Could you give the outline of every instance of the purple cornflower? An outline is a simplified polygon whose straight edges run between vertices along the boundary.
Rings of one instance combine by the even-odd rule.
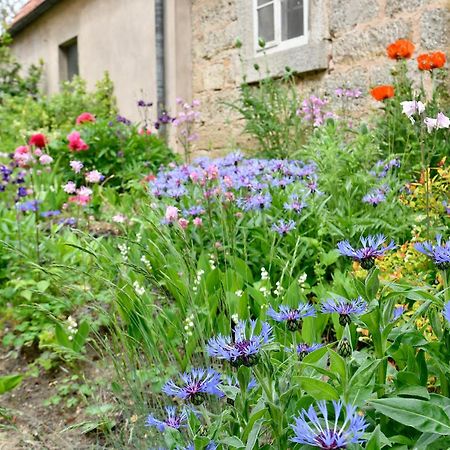
[[[211,441],[206,445],[205,450],[216,450],[217,448],[217,446],[214,441]],[[177,447],[177,450],[195,450],[195,448],[194,444],[190,444],[183,448]]]
[[[321,312],[326,313],[338,313],[340,317],[339,316],[339,321],[340,325],[344,326],[350,323],[351,319],[350,315],[353,314],[359,315],[366,311],[367,307],[367,303],[360,297],[356,299],[352,300],[348,300],[342,297],[327,299],[321,306]]]
[[[34,200],[30,200],[23,203],[18,204],[17,202],[16,207],[19,211],[24,212],[30,211],[35,212],[38,210],[40,201]]]
[[[350,257],[354,260],[359,262],[364,269],[368,270],[373,267],[375,258],[383,256],[386,251],[391,250],[396,247],[394,241],[391,241],[386,247],[382,247],[386,240],[386,236],[379,234],[374,236],[370,235],[367,237],[361,237],[360,241],[363,247],[359,249],[354,249],[347,240],[339,242],[337,246],[342,255]]]
[[[349,444],[359,444],[363,442],[362,437],[368,425],[363,417],[356,412],[356,407],[351,405],[345,405],[340,401],[333,401],[334,417],[330,423],[328,416],[327,405],[325,401],[318,401],[317,405],[322,417],[320,418],[315,408],[311,405],[308,410],[302,409],[299,416],[295,418],[295,424],[291,425],[295,434],[291,441],[301,444],[309,445],[324,450],[331,450],[346,449]],[[338,424],[342,411],[345,411],[345,419],[341,425]]]
[[[21,187],[18,188],[17,192],[17,196],[19,197],[23,197],[27,196],[27,190],[26,188],[21,186]]]
[[[401,305],[394,308],[392,321],[394,322],[398,320],[406,310],[406,307]]]
[[[363,202],[366,203],[376,206],[380,203],[384,202],[386,199],[385,191],[379,188],[375,188],[365,195],[362,199]]]
[[[50,211],[45,211],[40,213],[41,217],[47,218],[49,217],[53,217],[57,216],[61,214],[61,211],[57,210],[48,210]]]
[[[261,209],[266,209],[271,206],[272,199],[271,195],[268,193],[265,194],[261,193],[249,197],[244,200],[242,205],[244,210],[247,211]]]
[[[289,202],[284,203],[284,206],[283,206],[286,211],[292,211],[298,213],[299,213],[308,205],[302,201],[300,201],[296,195],[292,195],[294,196],[291,196],[291,201]]]
[[[295,229],[296,224],[292,219],[287,222],[282,219],[281,218],[278,222],[273,224],[271,228],[271,230],[276,232],[280,235],[283,236],[287,234],[289,232]]]
[[[187,421],[187,413],[184,409],[177,415],[177,408],[173,406],[166,406],[165,409],[168,416],[162,421],[155,418],[152,414],[148,415],[145,425],[151,427],[156,427],[161,433],[168,427],[178,429],[185,426]]]
[[[60,219],[57,224],[70,226],[75,226],[77,222],[77,220],[73,217],[68,218]]]
[[[119,115],[116,116],[116,121],[123,124],[128,126],[132,124],[132,122],[130,120],[123,116]]]
[[[436,239],[437,245],[433,245],[431,242],[427,241],[422,243],[418,243],[414,245],[415,249],[420,252],[431,258],[438,269],[445,270],[450,268],[450,239],[446,242],[442,242],[442,236],[437,234]]]
[[[138,101],[137,104],[138,107],[150,107],[154,104],[151,102],[146,102],[146,101],[141,99],[141,100]]]
[[[302,324],[302,320],[306,317],[316,317],[316,311],[313,305],[306,303],[300,303],[296,309],[292,309],[288,306],[282,305],[279,308],[279,312],[277,312],[270,306],[266,314],[273,319],[278,322],[286,322],[287,328],[291,331],[296,331],[301,329]]]
[[[170,380],[163,386],[162,391],[167,395],[174,396],[192,403],[195,405],[200,405],[205,399],[207,394],[222,397],[223,393],[219,390],[219,385],[221,381],[221,375],[213,369],[194,368],[190,371],[179,375],[183,383],[181,386],[176,385],[174,381]]]
[[[234,336],[227,336],[219,335],[210,339],[207,345],[207,351],[210,356],[229,361],[231,365],[236,367],[243,365],[249,367],[257,364],[262,346],[272,340],[272,328],[267,322],[263,322],[260,334],[255,334],[256,321],[250,320],[250,332],[246,334],[246,321],[239,321],[234,330]]]
[[[296,351],[298,355],[300,361],[304,359],[308,354],[313,352],[318,349],[323,347],[324,345],[320,343],[314,343],[310,345],[305,343],[301,343],[297,345]]]
[[[443,312],[442,313],[444,318],[447,322],[450,327],[450,301],[448,301],[448,302],[444,304]]]

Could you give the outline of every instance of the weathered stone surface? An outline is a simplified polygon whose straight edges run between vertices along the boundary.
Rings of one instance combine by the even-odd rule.
[[[352,33],[344,36],[334,42],[333,58],[335,62],[341,62],[346,60],[351,61],[360,60],[362,63],[364,58],[368,58],[385,55],[386,45],[400,38],[407,38],[411,33],[411,28],[410,23],[403,19],[397,19],[399,20],[386,22],[380,26],[359,32]]]
[[[424,12],[420,20],[421,32],[421,43],[422,47],[428,50],[445,50],[446,46],[450,44],[449,35],[450,29],[449,25],[450,17],[450,10],[443,8],[439,8]]]
[[[429,4],[431,0],[387,0],[386,7],[386,14],[391,15],[391,16],[401,12],[411,12],[425,5]]]
[[[214,64],[206,65],[204,75],[204,90],[221,90],[224,86],[225,74],[224,65],[219,63]]]
[[[367,22],[378,16],[380,8],[379,0],[331,0],[330,17],[330,30],[333,35],[338,35],[355,26],[362,23]]]

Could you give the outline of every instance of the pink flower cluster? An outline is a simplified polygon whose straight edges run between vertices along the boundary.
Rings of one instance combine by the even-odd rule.
[[[167,206],[165,214],[165,223],[170,224],[174,224],[176,221],[180,227],[184,230],[188,228],[190,221],[182,217],[179,217],[179,209],[174,206]],[[195,227],[200,227],[204,224],[201,217],[195,217],[192,222]]]
[[[198,139],[198,133],[193,132],[193,128],[200,119],[201,115],[197,109],[200,105],[200,100],[193,100],[191,104],[187,103],[182,98],[177,98],[176,102],[181,108],[176,117],[172,122],[174,126],[179,128],[179,132],[181,136],[189,142],[194,141]]]
[[[37,159],[41,165],[48,165],[53,162],[53,158],[49,155],[42,152],[41,148],[37,148],[33,151],[29,146],[19,146],[15,151],[13,157],[14,161],[22,168],[28,167],[35,163]]]
[[[318,127],[324,124],[327,119],[336,117],[333,113],[328,111],[324,111],[323,107],[328,104],[328,99],[323,99],[312,94],[308,99],[303,100],[302,105],[296,112],[297,116],[302,117],[307,121],[312,123],[314,127]]]

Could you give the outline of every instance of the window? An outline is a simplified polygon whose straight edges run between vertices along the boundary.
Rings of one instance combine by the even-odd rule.
[[[78,52],[77,38],[76,37],[66,42],[60,46],[60,75],[61,81],[70,81],[75,75],[79,75]]]
[[[308,26],[307,21],[308,13],[307,8],[308,4],[308,0],[254,0],[255,16],[254,22],[255,28],[255,50],[258,51],[264,50],[258,45],[261,38],[265,43],[265,51],[275,47],[277,50],[302,45],[307,43],[307,32]]]
[[[241,55],[243,66],[243,73],[247,82],[257,82],[268,76],[283,76],[286,66],[298,74],[328,69],[331,52],[331,41],[327,21],[327,11],[329,0],[235,0],[237,7],[238,26],[239,30],[238,34],[242,39]],[[258,42],[261,37],[265,42],[264,50],[260,47]]]

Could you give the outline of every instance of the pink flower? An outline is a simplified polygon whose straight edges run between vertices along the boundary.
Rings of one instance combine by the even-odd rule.
[[[63,189],[66,193],[71,194],[75,193],[76,191],[76,184],[72,181],[70,181],[65,184],[67,185],[64,185]]]
[[[44,154],[40,156],[39,161],[42,165],[47,165],[52,163],[53,162],[53,158],[50,155]]]
[[[184,218],[180,218],[178,221],[179,224],[182,229],[184,230],[188,227],[189,223],[189,221],[188,220]]]
[[[88,172],[85,175],[86,181],[90,182],[91,183],[98,183],[104,179],[104,177],[99,171],[95,170]]]
[[[93,191],[89,188],[84,186],[82,186],[77,190],[77,194],[81,195],[82,196],[88,196],[92,195]]]
[[[166,221],[169,223],[171,223],[178,219],[178,208],[177,208],[173,206],[169,206],[166,208],[165,217]]]
[[[44,134],[40,133],[36,133],[31,136],[29,141],[29,145],[32,145],[38,148],[44,148],[47,144],[47,139]]]
[[[203,225],[202,218],[200,217],[195,217],[193,220],[193,222],[194,226],[199,227],[201,227]]]
[[[20,167],[24,167],[28,165],[34,161],[33,156],[30,152],[30,150],[28,146],[21,146],[17,148],[16,149],[12,158],[17,162]]]
[[[112,221],[116,223],[124,223],[126,221],[126,217],[122,214],[118,213],[120,214],[117,214],[112,217]]]
[[[75,173],[79,173],[84,166],[82,162],[74,160],[75,161],[70,161],[70,166]]]
[[[38,157],[42,156],[43,154],[42,150],[40,148],[36,148],[34,152],[34,155]]]
[[[67,137],[67,138],[69,142],[69,149],[73,151],[84,151],[89,149],[89,147],[81,138],[80,133],[77,131],[72,131]]]
[[[91,122],[95,122],[96,120],[94,115],[88,112],[84,112],[78,116],[76,120],[76,124],[81,124]]]
[[[152,133],[150,129],[146,128],[143,128],[139,129],[138,133],[141,135],[151,135]]]
[[[78,195],[74,196],[72,196],[68,198],[68,200],[69,202],[74,203],[80,206],[84,206],[88,204],[90,202],[91,198],[90,196]]]

